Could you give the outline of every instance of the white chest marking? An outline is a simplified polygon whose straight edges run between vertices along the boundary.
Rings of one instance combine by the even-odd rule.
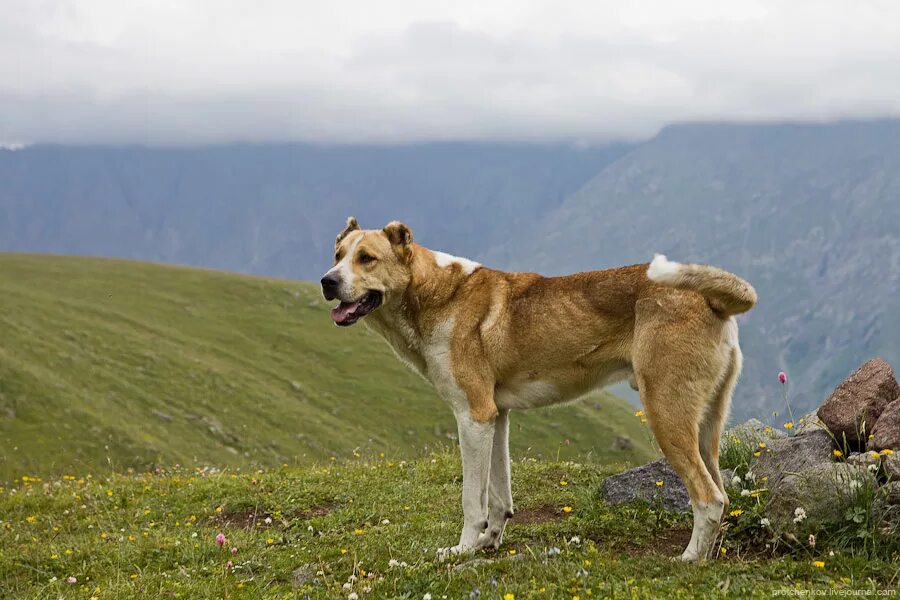
[[[465,258],[458,257],[442,252],[435,251],[434,254],[437,265],[442,268],[450,267],[454,264],[459,264],[465,274],[470,274],[477,268],[481,266],[481,264]]]
[[[561,399],[557,386],[552,383],[538,380],[525,381],[508,384],[498,388],[495,392],[495,402],[500,409],[525,409],[545,406],[556,403]]]
[[[441,397],[450,404],[454,411],[461,410],[467,406],[467,399],[465,394],[458,384],[453,373],[450,346],[450,341],[455,319],[450,318],[432,331],[423,345],[422,352],[426,367],[426,376]]]

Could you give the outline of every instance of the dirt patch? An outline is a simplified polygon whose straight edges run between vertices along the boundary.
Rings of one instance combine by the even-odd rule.
[[[330,505],[323,504],[315,506],[303,511],[296,511],[277,517],[267,511],[250,508],[233,512],[225,511],[217,515],[216,522],[225,527],[262,530],[271,529],[285,529],[297,521],[304,521],[329,514],[331,509]]]
[[[638,545],[631,543],[626,543],[621,546],[622,550],[629,556],[647,556],[645,555],[679,556],[684,550],[690,540],[691,536],[692,530],[688,528],[672,528],[665,531],[649,540],[643,545]]]
[[[511,523],[518,525],[523,525],[538,524],[558,520],[564,517],[557,506],[546,505],[536,506],[517,510],[512,518]]]

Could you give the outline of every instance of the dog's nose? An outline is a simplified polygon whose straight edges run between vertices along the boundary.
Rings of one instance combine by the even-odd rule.
[[[340,284],[340,279],[335,273],[327,273],[321,280],[321,284],[324,297],[328,300],[332,300],[337,297],[338,288]]]

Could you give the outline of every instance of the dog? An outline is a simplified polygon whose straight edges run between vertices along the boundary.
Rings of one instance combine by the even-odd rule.
[[[418,245],[407,225],[396,221],[379,230],[363,230],[352,216],[336,238],[334,265],[320,281],[325,300],[339,300],[330,315],[337,326],[350,326],[362,319],[386,340],[400,359],[431,382],[456,415],[463,473],[462,507],[465,521],[457,545],[439,550],[441,556],[498,548],[513,510],[508,442],[509,412],[570,401],[596,389],[627,379],[639,392],[649,424],[661,449],[689,491],[693,514],[693,532],[681,560],[705,560],[716,538],[728,502],[719,468],[719,443],[743,360],[734,315],[750,310],[758,300],[753,286],[735,275],[711,266],[675,263],[660,255],[643,264],[557,277],[500,271]]]

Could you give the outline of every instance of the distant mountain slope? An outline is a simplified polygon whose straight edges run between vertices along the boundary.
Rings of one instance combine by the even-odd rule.
[[[654,252],[667,253],[672,260],[707,262],[725,267],[751,280],[760,294],[759,306],[741,320],[745,370],[733,411],[738,417],[761,416],[772,410],[785,411],[775,373],[784,368],[790,375],[796,410],[812,410],[837,383],[866,359],[879,354],[900,365],[900,121],[829,125],[703,125],[671,127],[606,168],[531,229],[498,244],[488,256],[495,262],[517,268],[555,273],[650,261]]]
[[[354,214],[365,227],[380,227],[393,219],[405,219],[418,237],[451,253],[478,255],[517,229],[543,217],[602,168],[628,150],[626,146],[580,149],[558,146],[451,144],[396,146],[243,145],[190,148],[93,147],[38,146],[16,151],[0,151],[0,250],[110,256],[196,265],[245,272],[318,280],[331,261],[334,236],[348,215]]]
[[[227,466],[274,465],[362,453],[384,452],[390,458],[408,458],[438,444],[454,445],[455,426],[451,412],[424,381],[401,364],[381,339],[361,325],[346,330],[334,327],[317,289],[309,284],[134,262],[0,253],[0,469],[0,481],[27,474],[146,466],[155,462]],[[514,414],[511,435],[514,456],[576,457],[603,462],[640,461],[651,455],[647,433],[624,400],[600,394],[580,405]],[[614,450],[611,445],[619,435],[631,438],[633,450]]]

